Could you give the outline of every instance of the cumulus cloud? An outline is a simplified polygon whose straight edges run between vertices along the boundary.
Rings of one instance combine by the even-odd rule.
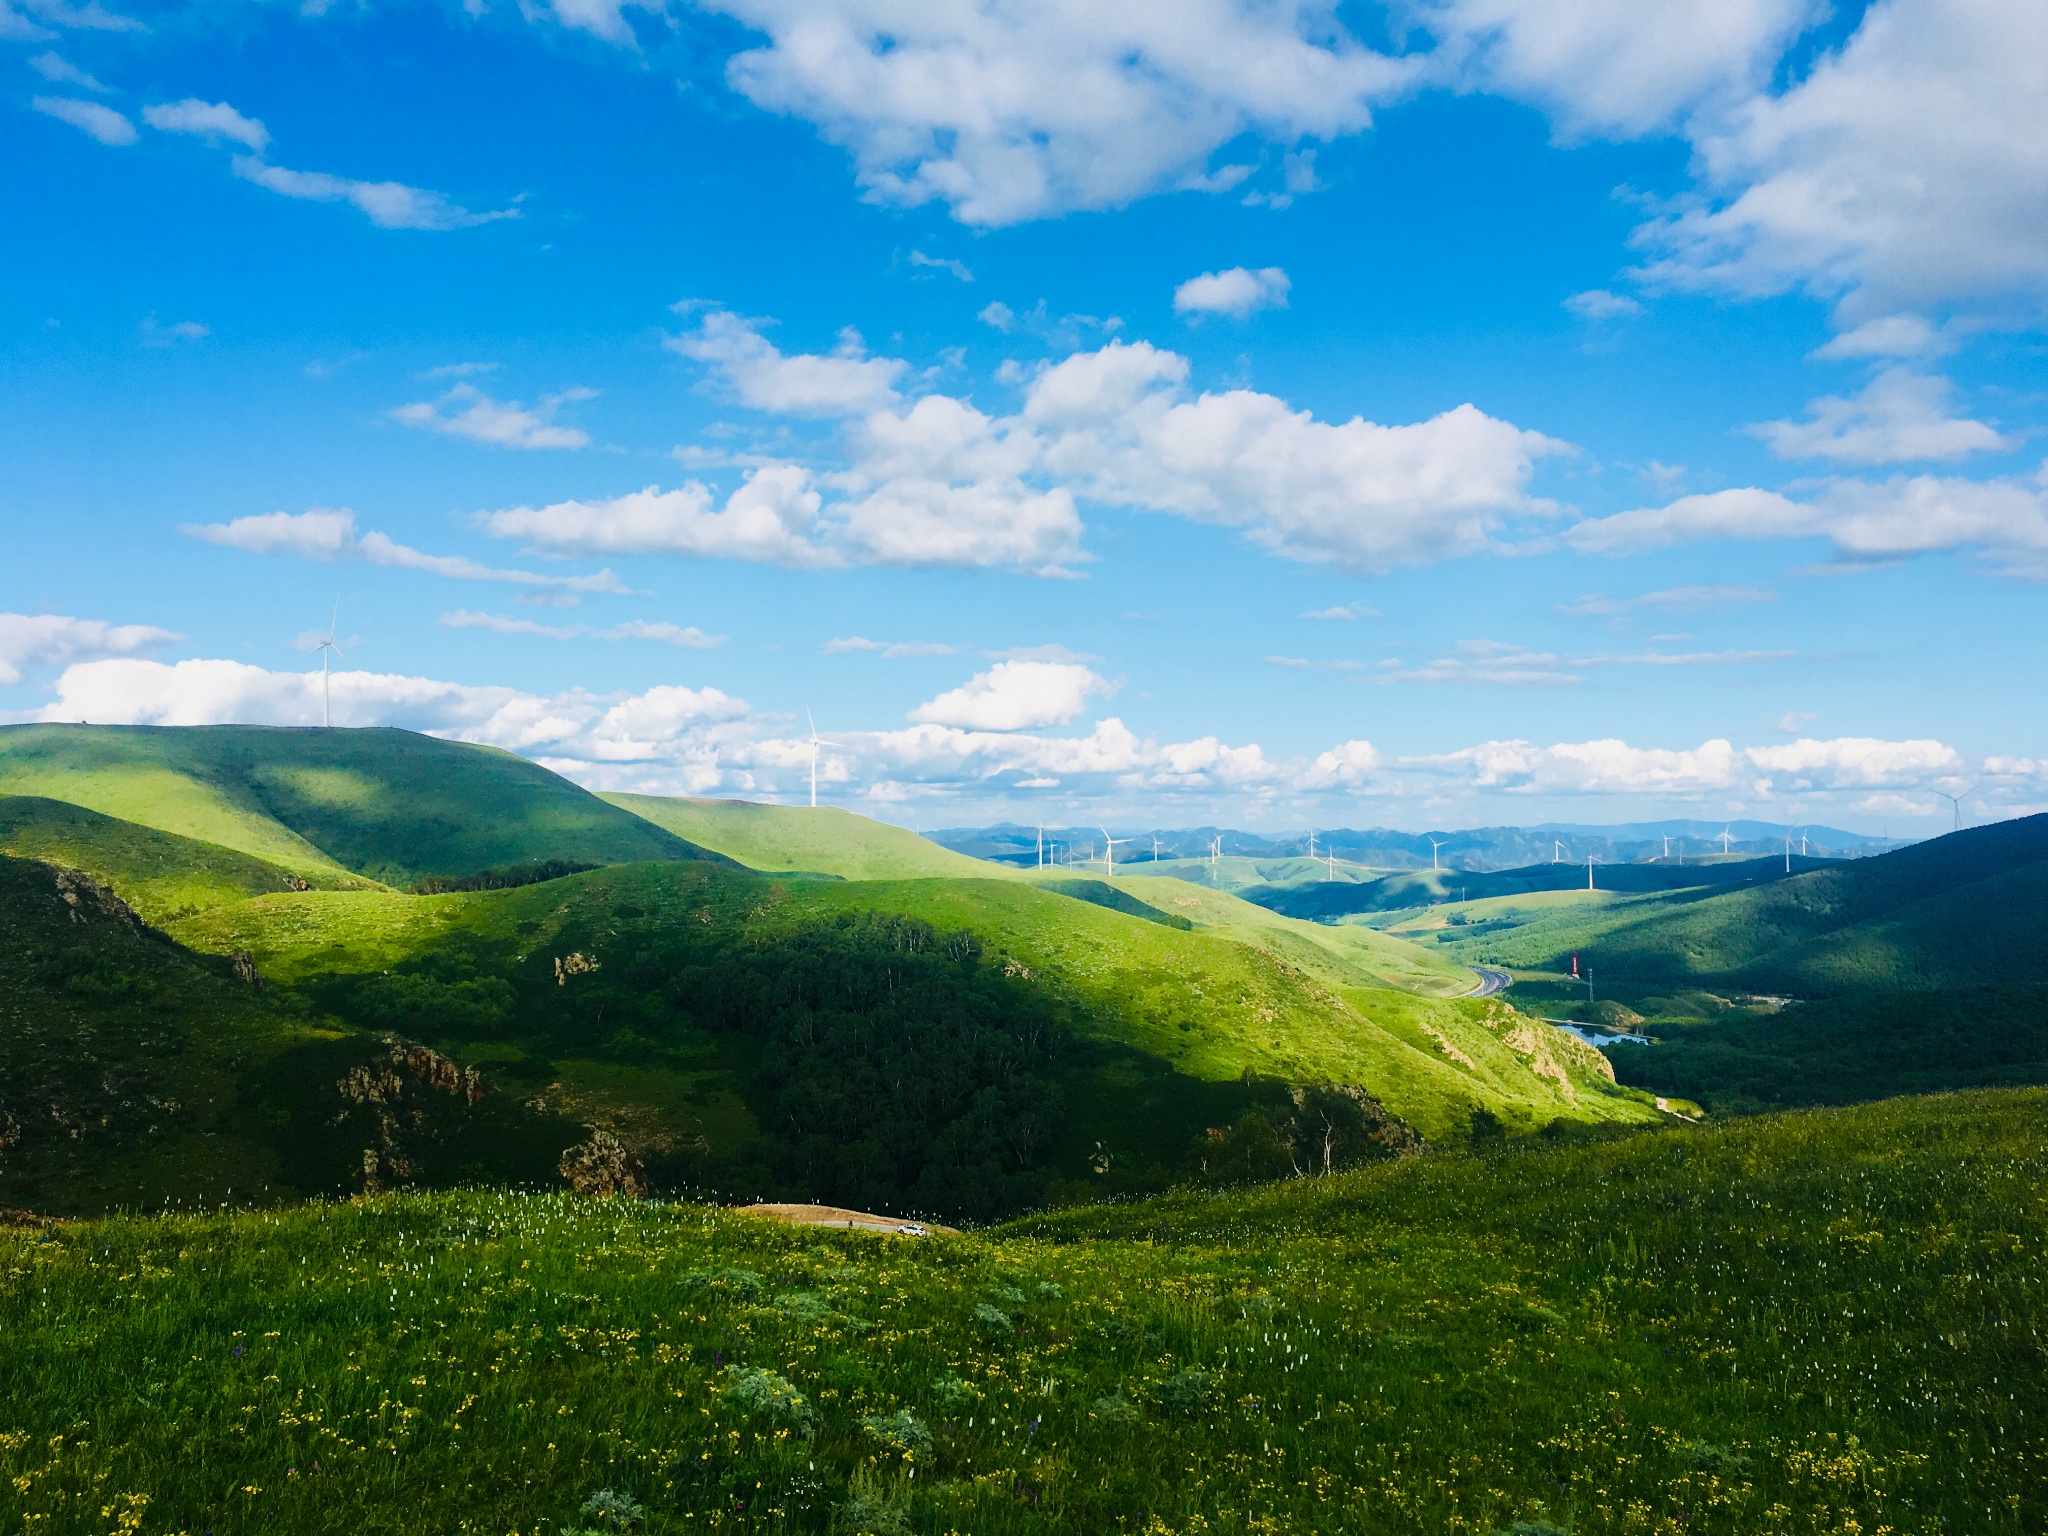
[[[1356,418],[1342,424],[1321,422],[1273,396],[1242,389],[1187,398],[1187,359],[1142,343],[1115,343],[1049,367],[1029,388],[1022,417],[1045,437],[1044,463],[1087,498],[1245,528],[1253,541],[1286,558],[1366,571],[1478,552],[1508,517],[1548,511],[1525,492],[1535,458],[1568,451],[1567,445],[1484,414],[1468,403],[1417,425],[1386,426]]]
[[[148,125],[161,131],[198,135],[217,142],[224,139],[239,143],[255,155],[262,155],[268,147],[270,136],[262,122],[245,116],[226,103],[210,103],[197,99],[187,99],[174,103],[150,105],[143,108],[142,117]]]
[[[1692,126],[1696,171],[1706,195],[1682,202],[1638,231],[1639,242],[1651,257],[1642,275],[1671,285],[1751,295],[1803,288],[1825,298],[1842,298],[1850,321],[1961,305],[2048,302],[2048,92],[2041,88],[2040,61],[2048,47],[2048,10],[2007,0],[1881,0],[1867,9],[1854,35],[1781,93],[1760,92]],[[1669,17],[1643,10],[1644,27],[1668,25]]]
[[[1966,548],[2015,575],[2048,576],[2048,465],[2032,477],[1974,481],[1952,477],[1896,476],[1884,482],[1844,479],[1828,482],[1812,499],[1801,501],[1776,492],[1745,488],[1683,498],[1664,507],[1640,509],[1575,524],[1563,537],[1582,553],[1619,554],[1699,539],[1767,540],[1824,537],[1840,558],[1853,561],[1881,561]]]
[[[67,616],[0,613],[0,685],[19,684],[28,668],[65,665],[86,659],[134,655],[180,639],[178,634],[153,626],[133,624],[123,625]]]
[[[2019,445],[1984,422],[1958,417],[1949,412],[1953,386],[1948,378],[1918,374],[1902,366],[1881,370],[1855,398],[1824,396],[1809,403],[1807,421],[1780,420],[1753,425],[1746,430],[1765,441],[1780,459],[1828,459],[1864,465],[1964,458],[1976,452],[2009,450]]]
[[[1461,406],[1420,424],[1325,423],[1273,396],[1246,390],[1196,396],[1187,388],[1188,359],[1145,343],[1114,342],[1014,379],[1025,384],[1021,411],[995,417],[963,398],[934,393],[902,405],[892,385],[903,365],[868,374],[881,360],[783,356],[752,325],[715,311],[695,335],[675,343],[723,371],[739,393],[760,409],[798,415],[841,414],[884,394],[893,402],[845,420],[838,467],[762,460],[735,499],[775,492],[780,513],[748,528],[712,510],[713,492],[699,484],[604,502],[481,514],[486,530],[560,549],[629,548],[608,539],[629,526],[637,549],[816,565],[849,563],[1002,567],[1061,576],[1082,560],[1080,499],[1240,527],[1257,543],[1287,558],[1369,571],[1485,549],[1507,520],[1555,510],[1526,492],[1536,458],[1571,451],[1567,445]],[[845,366],[795,373],[794,364]]]
[[[1960,767],[1962,760],[1953,748],[1934,740],[1887,741],[1867,738],[1842,738],[1826,741],[1809,739],[1740,751],[1725,739],[1711,739],[1692,749],[1638,748],[1616,739],[1539,746],[1524,740],[1493,741],[1451,753],[1400,759],[1403,766],[1462,780],[1472,788],[1526,794],[1660,794],[1683,796],[1740,790],[1766,797],[1881,787],[1909,787],[1928,783]]]
[[[703,315],[694,331],[667,340],[667,347],[715,369],[746,407],[771,413],[821,417],[844,417],[893,405],[899,398],[894,384],[909,368],[901,359],[867,358],[857,332],[842,331],[839,349],[832,354],[784,354],[759,333],[761,323],[715,309]]]
[[[122,114],[99,103],[71,98],[36,96],[31,99],[31,107],[38,112],[74,126],[103,144],[116,147],[134,144],[138,136],[133,124]]]
[[[180,533],[209,543],[263,555],[282,555],[322,562],[357,560],[380,566],[418,570],[454,579],[510,583],[555,592],[621,592],[626,590],[609,569],[591,575],[563,576],[489,567],[462,557],[431,555],[393,541],[378,530],[359,534],[352,510],[316,508],[302,513],[277,512],[247,516],[225,523],[180,525]]]
[[[991,1],[909,8],[872,0],[718,0],[715,6],[765,34],[769,41],[730,60],[727,80],[756,105],[813,122],[828,140],[851,150],[860,182],[877,201],[911,205],[940,200],[968,225],[1001,225],[1075,209],[1111,207],[1171,187],[1224,189],[1238,177],[1209,175],[1213,152],[1250,130],[1287,145],[1367,127],[1373,106],[1401,94],[1422,74],[1419,61],[1380,55],[1349,37],[1321,5],[1252,6],[1229,0],[1192,0],[1173,6],[1007,5]]]
[[[1953,351],[1957,342],[1952,330],[1937,328],[1921,315],[1897,314],[1873,318],[1842,332],[1811,354],[1815,359],[1830,360],[1876,358],[1929,358]]]
[[[964,263],[956,259],[933,257],[913,248],[908,259],[913,267],[937,269],[947,272],[962,282],[970,283],[974,281],[973,273]]]
[[[1174,293],[1174,309],[1181,314],[1221,314],[1240,319],[1261,308],[1285,308],[1292,283],[1282,268],[1268,267],[1254,271],[1241,266],[1221,271],[1202,274],[1180,284]]]
[[[659,554],[733,559],[814,569],[839,564],[839,558],[814,539],[821,500],[806,469],[780,463],[753,471],[719,509],[709,488],[695,481],[670,492],[654,486],[608,500],[566,502],[477,513],[475,525],[493,537],[521,539],[533,546],[559,554]]]
[[[520,401],[497,401],[468,383],[459,383],[433,402],[415,402],[391,410],[390,418],[405,425],[500,446],[521,449],[578,449],[589,445],[589,435],[580,429],[558,425],[553,419],[560,405],[596,398],[596,390],[574,388],[542,398],[537,410],[527,410]]]
[[[1091,698],[1113,693],[1116,687],[1086,666],[1071,663],[1004,661],[958,688],[942,694],[910,711],[911,721],[981,731],[1020,731],[1067,723],[1085,711]]]
[[[1420,14],[1461,68],[1463,83],[1530,101],[1549,109],[1569,136],[1644,134],[1671,126],[1691,110],[1763,87],[1779,54],[1799,31],[1826,12],[1821,0],[1725,0],[1713,5],[1655,8],[1620,0],[1424,0]]]

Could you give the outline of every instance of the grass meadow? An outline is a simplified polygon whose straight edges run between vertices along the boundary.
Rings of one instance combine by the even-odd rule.
[[[2045,1094],[2005,1090],[1748,1120],[1720,1128],[1417,1158],[1323,1179],[1049,1215],[974,1234],[905,1239],[789,1228],[710,1207],[472,1191],[213,1215],[141,1216],[0,1231],[0,1530],[46,1532],[755,1532],[1344,1532],[1799,1533],[2037,1533],[2048,1519],[2043,1358]]]

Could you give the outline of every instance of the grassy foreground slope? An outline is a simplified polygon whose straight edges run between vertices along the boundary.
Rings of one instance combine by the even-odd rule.
[[[2030,1536],[2048,1522],[2043,1094],[2010,1092],[1905,1101],[1580,1147],[1414,1160],[1247,1193],[1079,1211],[974,1236],[906,1240],[790,1227],[707,1208],[459,1192],[253,1214],[123,1219],[0,1233],[0,1499],[24,1528],[62,1532],[529,1532],[599,1528],[630,1499],[643,1532],[1058,1533],[1489,1533],[1524,1521],[1582,1536],[1750,1536],[1754,1533]]]
[[[776,806],[733,800],[673,798],[634,794],[600,794],[600,798],[697,845],[718,852],[749,868],[770,873],[817,873],[853,880],[933,878],[937,877],[1002,878],[1004,867],[953,852],[908,830],[839,809]]]
[[[351,872],[406,886],[431,876],[460,878],[512,864],[559,860],[590,864],[706,857],[704,850],[612,806],[532,762],[496,749],[389,729],[301,729],[245,726],[163,727],[25,725],[0,727],[0,792],[62,800],[121,819],[231,849],[310,877],[313,871]]]

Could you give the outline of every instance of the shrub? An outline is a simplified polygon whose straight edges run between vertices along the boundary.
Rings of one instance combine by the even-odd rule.
[[[863,1419],[863,1428],[869,1436],[905,1457],[930,1457],[934,1448],[933,1437],[924,1423],[908,1410],[904,1409],[891,1414],[869,1416]]]
[[[815,1423],[814,1411],[803,1395],[785,1378],[761,1368],[747,1367],[728,1367],[728,1380],[720,1396],[752,1418],[763,1418],[801,1434],[809,1434]]]

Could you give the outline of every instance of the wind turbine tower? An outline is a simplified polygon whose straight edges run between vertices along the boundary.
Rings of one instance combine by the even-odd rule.
[[[323,660],[322,672],[323,692],[323,729],[331,727],[331,703],[329,661],[333,657],[347,658],[339,651],[335,634],[338,617],[338,602],[334,608],[327,637],[315,644],[314,649],[321,652]]]
[[[1730,852],[1731,832],[1727,826],[1724,826],[1724,831],[1720,839],[1724,845],[1723,851],[1725,856]]]
[[[1553,838],[1553,863],[1562,862],[1562,845],[1560,840]]]
[[[1106,878],[1114,879],[1114,847],[1117,843],[1134,841],[1131,839],[1116,839],[1107,834],[1106,826],[1101,828],[1105,841],[1105,854],[1104,858]]]
[[[1982,787],[1981,783],[1956,795],[1952,795],[1939,791],[1934,792],[1940,797],[1950,799],[1954,810],[1954,822],[1952,830],[1959,831],[1961,826],[1960,809],[1962,802]]]
[[[1045,842],[1043,826],[1041,822],[1037,827],[1037,867],[1041,869],[1045,868]]]
[[[811,750],[810,773],[810,808],[817,809],[817,772],[819,748],[828,745],[837,747],[839,744],[823,740],[818,736],[815,727],[815,721],[807,705],[807,717],[810,727],[809,743]]]
[[[1438,851],[1446,840],[1440,840],[1432,837],[1428,839],[1432,845],[1432,871],[1438,870],[1440,866],[1438,860]]]
[[[1594,879],[1594,856],[1589,853],[1587,857],[1587,875],[1588,879],[1587,890],[1592,892],[1595,888]]]

